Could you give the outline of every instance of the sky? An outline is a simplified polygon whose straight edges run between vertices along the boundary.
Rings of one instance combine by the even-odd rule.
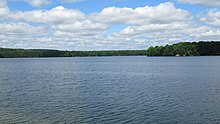
[[[220,41],[220,0],[0,0],[0,47],[7,48],[41,49],[75,50],[133,50],[146,49],[152,46],[171,44],[182,42],[215,41]]]

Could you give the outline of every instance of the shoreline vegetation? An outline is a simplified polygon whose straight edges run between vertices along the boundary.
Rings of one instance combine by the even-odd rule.
[[[215,41],[209,42],[204,42],[200,41],[202,42],[191,42],[193,43],[187,42],[181,42],[176,44],[163,46],[157,46],[148,48],[147,52],[147,56],[219,56],[220,54],[220,42]]]
[[[87,57],[104,56],[146,56],[146,51],[148,50],[117,50],[99,51],[64,51],[56,50],[38,49],[18,49],[4,48],[0,48],[0,58],[33,58],[50,57]]]
[[[4,48],[0,48],[0,58],[30,58],[51,57],[85,57],[106,56],[216,56],[220,55],[220,42],[215,42],[211,41],[213,42],[191,42],[193,43],[187,42],[181,42],[176,44],[163,46],[157,46],[151,47],[146,50],[118,50],[98,51],[64,51],[56,50],[36,49],[18,49]]]

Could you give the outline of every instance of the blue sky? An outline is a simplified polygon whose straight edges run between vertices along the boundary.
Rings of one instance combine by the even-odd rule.
[[[151,46],[171,44],[184,41],[189,42],[205,40],[206,41],[215,41],[220,40],[220,0],[214,0],[211,2],[207,0],[199,0],[195,1],[189,0],[0,0],[0,47],[20,48],[31,49],[49,49],[72,50],[97,50],[140,49],[146,49]]]
[[[167,0],[126,0],[86,0],[79,2],[75,2],[71,3],[67,2],[63,2],[60,0],[55,0],[49,4],[41,6],[35,7],[31,5],[27,2],[23,1],[9,1],[8,4],[11,10],[21,10],[26,11],[38,9],[46,9],[48,10],[57,6],[64,6],[65,8],[78,9],[85,13],[90,14],[88,13],[98,12],[102,10],[104,8],[113,6],[118,7],[125,7],[134,8],[148,6],[155,6],[161,3],[169,2],[173,2],[179,8],[188,10],[192,12],[192,13],[196,13],[204,11],[209,8],[213,8],[208,6],[195,5],[197,4],[191,5],[193,4],[180,3],[174,0],[173,1]]]

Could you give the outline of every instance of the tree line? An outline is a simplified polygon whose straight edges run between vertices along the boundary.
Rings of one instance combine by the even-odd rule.
[[[0,58],[24,58],[41,57],[79,57],[96,56],[141,56],[146,55],[146,50],[119,50],[113,51],[115,50],[103,51],[64,51],[54,50],[36,49],[16,49],[4,48],[0,48]]]
[[[16,49],[4,48],[0,48],[0,58],[21,58],[42,57],[76,57],[97,56],[147,56],[197,56],[211,56],[220,55],[220,42],[215,42],[211,41],[213,42],[191,42],[193,43],[187,42],[181,42],[176,44],[163,46],[157,46],[151,47],[146,50],[118,50],[98,51],[63,51],[57,50],[37,49]]]
[[[156,46],[148,48],[147,52],[147,56],[213,56],[220,55],[220,42],[213,41],[211,42],[203,42],[201,41],[197,43],[195,42],[189,43],[191,42],[181,42],[176,44],[163,46]]]

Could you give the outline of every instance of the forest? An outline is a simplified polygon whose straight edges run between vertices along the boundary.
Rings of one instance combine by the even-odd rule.
[[[213,41],[209,42],[205,42],[201,41],[199,42],[191,42],[193,43],[187,42],[181,42],[176,44],[163,46],[157,46],[151,47],[147,49],[147,56],[215,56],[220,55],[220,42]]]
[[[103,51],[63,51],[55,50],[37,49],[16,49],[4,48],[0,48],[0,58],[26,58],[43,57],[79,57],[96,56],[141,56],[146,55],[146,50],[121,50],[113,51],[115,50]]]
[[[23,58],[44,57],[77,57],[98,56],[147,56],[197,56],[215,56],[220,55],[220,42],[204,42],[200,41],[202,42],[191,42],[193,43],[187,42],[181,42],[176,44],[163,46],[153,46],[145,50],[118,50],[98,51],[63,51],[57,50],[37,49],[18,49],[4,48],[0,48],[0,58]]]

